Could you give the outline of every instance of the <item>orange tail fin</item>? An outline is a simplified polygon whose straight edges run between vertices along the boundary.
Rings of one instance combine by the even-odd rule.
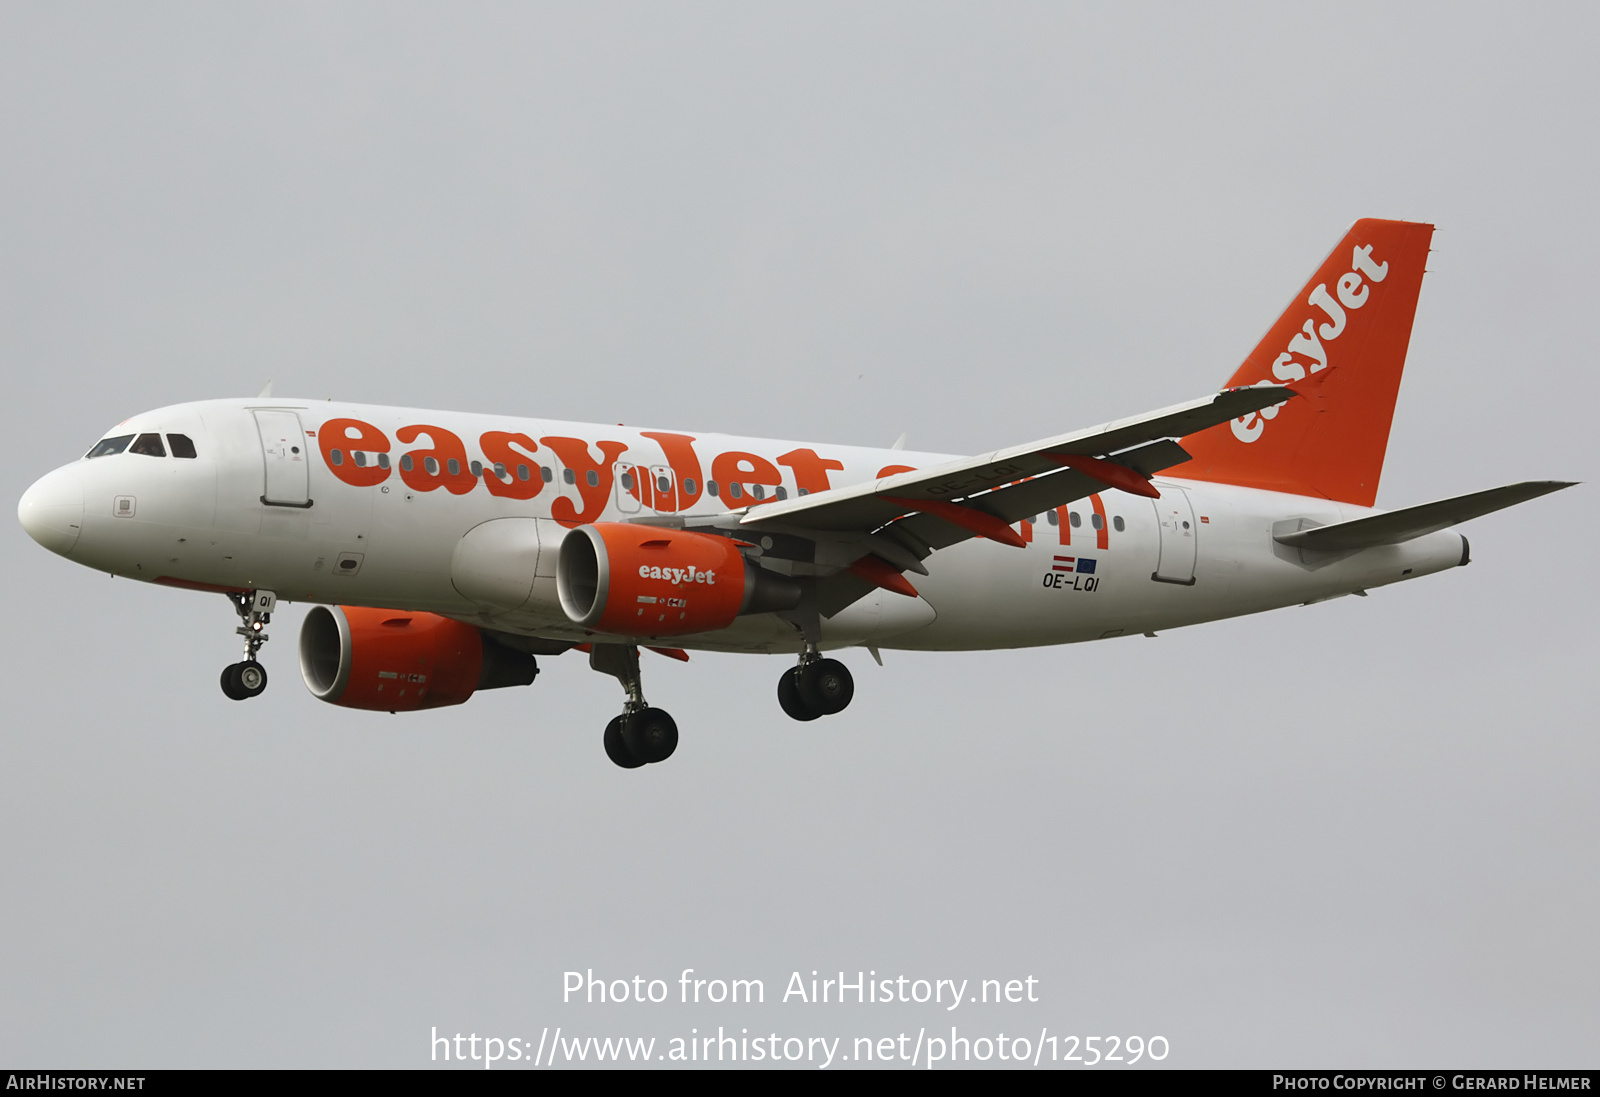
[[[1433,228],[1429,224],[1363,219],[1350,230],[1230,380],[1229,387],[1287,383],[1300,397],[1185,438],[1182,443],[1194,459],[1172,469],[1173,476],[1303,494],[1371,507],[1375,499]]]

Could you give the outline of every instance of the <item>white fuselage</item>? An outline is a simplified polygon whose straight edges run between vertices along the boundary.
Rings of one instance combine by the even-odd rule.
[[[279,599],[433,612],[494,629],[561,640],[597,639],[566,619],[555,593],[555,557],[562,537],[577,524],[665,515],[716,514],[764,500],[869,482],[891,469],[928,468],[952,459],[944,455],[374,406],[261,399],[184,404],[140,414],[110,434],[180,433],[194,442],[195,458],[122,453],[74,462],[41,478],[18,508],[35,539],[80,564],[112,574],[203,589],[276,591]],[[822,623],[824,647],[863,644],[892,648],[951,650],[1051,645],[1153,631],[1329,598],[1450,568],[1465,561],[1464,539],[1446,530],[1400,544],[1344,553],[1305,553],[1275,543],[1274,532],[1353,519],[1373,511],[1322,499],[1157,476],[1158,500],[1108,490],[1015,527],[1027,543],[1022,550],[976,538],[936,552],[914,578],[919,599],[878,590]],[[534,574],[532,595],[514,608],[480,594],[489,588],[460,550],[469,531],[492,519],[535,518],[539,547],[525,561]],[[803,643],[794,626],[772,614],[753,614],[718,632],[672,638],[672,646],[723,651],[798,651]],[[803,575],[811,564],[769,560],[779,570]],[[327,434],[323,426],[339,420],[362,425]],[[489,490],[498,459],[502,495]],[[508,450],[505,436],[525,438]]]

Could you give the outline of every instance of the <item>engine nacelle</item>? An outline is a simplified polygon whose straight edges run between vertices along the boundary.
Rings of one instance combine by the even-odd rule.
[[[598,523],[572,529],[563,540],[557,565],[557,589],[562,609],[573,623],[594,631],[634,636],[670,636],[712,631],[728,626],[738,615],[794,608],[802,592],[795,580],[747,563],[733,540],[719,536],[626,523]]]
[[[344,707],[394,712],[463,704],[477,689],[531,684],[538,672],[534,657],[511,649],[470,625],[432,614],[356,607],[317,607],[308,613],[301,630],[299,648],[302,676],[310,692],[319,699]]]

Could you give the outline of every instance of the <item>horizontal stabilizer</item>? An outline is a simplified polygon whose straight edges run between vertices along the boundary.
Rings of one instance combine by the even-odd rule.
[[[1574,485],[1571,481],[1533,481],[1509,485],[1462,496],[1344,522],[1275,535],[1274,540],[1287,546],[1316,551],[1349,551],[1405,542],[1452,526]]]

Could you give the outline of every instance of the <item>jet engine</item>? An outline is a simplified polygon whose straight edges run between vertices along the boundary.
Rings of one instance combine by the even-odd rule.
[[[538,672],[534,657],[504,645],[475,627],[433,614],[345,606],[315,607],[307,614],[301,630],[299,648],[302,676],[310,692],[321,700],[344,707],[394,712],[463,704],[476,690],[531,684]]]
[[[600,523],[573,528],[562,541],[557,566],[557,591],[563,611],[572,622],[593,631],[635,636],[671,636],[711,631],[727,627],[737,615],[790,609],[799,603],[801,588],[797,581],[747,562],[734,541],[726,537],[626,523]]]

